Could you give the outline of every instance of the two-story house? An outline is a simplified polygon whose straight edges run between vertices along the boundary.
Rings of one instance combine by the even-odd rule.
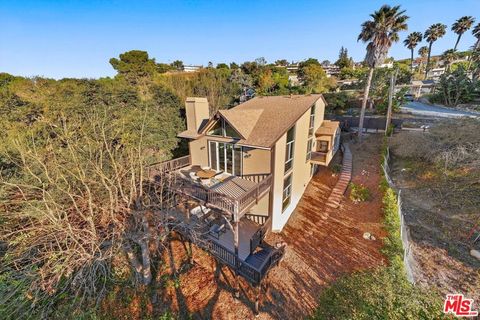
[[[263,242],[263,238],[268,231],[281,231],[297,205],[318,166],[327,166],[339,148],[340,140],[339,122],[324,120],[326,102],[321,94],[303,95],[256,97],[229,110],[220,110],[211,116],[206,98],[187,98],[186,103],[187,130],[177,136],[189,139],[189,155],[162,164],[158,170],[173,172],[176,176],[175,192],[191,201],[192,205],[185,205],[180,209],[187,218],[184,222],[189,225],[204,226],[202,234],[203,247],[252,283],[258,284],[272,265],[283,255],[283,251]]]

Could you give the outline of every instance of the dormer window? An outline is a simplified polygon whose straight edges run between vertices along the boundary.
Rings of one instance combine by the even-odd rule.
[[[207,133],[209,135],[215,136],[228,137],[236,139],[241,139],[241,138],[238,134],[223,118],[219,118]]]
[[[223,119],[216,121],[212,127],[208,132],[208,135],[223,136],[224,136],[223,132]]]

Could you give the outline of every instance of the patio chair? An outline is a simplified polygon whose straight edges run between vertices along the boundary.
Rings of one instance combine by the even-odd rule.
[[[205,217],[211,210],[210,208],[207,208],[203,206],[198,206],[194,208],[190,211],[192,217],[195,217],[199,219],[204,219]]]
[[[221,234],[226,232],[226,228],[224,223],[222,224],[214,224],[210,227],[209,234],[214,237],[218,240]]]

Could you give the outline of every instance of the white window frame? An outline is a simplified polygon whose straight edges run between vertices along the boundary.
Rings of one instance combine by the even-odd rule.
[[[340,146],[340,142],[341,134],[340,129],[338,128],[335,133],[333,149],[334,154],[337,150],[338,150]]]
[[[287,132],[287,139],[285,153],[285,171],[284,169],[285,174],[292,170],[293,168],[294,151],[295,141],[295,137],[296,131],[295,126],[292,126]],[[288,141],[288,132],[293,129],[293,139],[290,141]],[[289,168],[286,167],[290,166],[289,167]]]
[[[309,131],[308,134],[309,137],[313,136],[314,127],[315,119],[315,115],[316,109],[314,104],[311,108],[310,113]]]
[[[313,147],[313,139],[311,136],[307,141],[307,146],[306,159],[307,163],[311,158],[311,155]]]
[[[293,174],[292,172],[284,177],[283,189],[282,198],[282,213],[288,208],[291,203],[292,188]],[[288,179],[290,180],[288,185],[285,185],[285,181]],[[288,199],[288,203],[285,207],[285,203]]]
[[[227,172],[227,145],[232,145],[232,170],[231,174],[237,176],[242,175],[243,167],[243,150],[242,146],[237,146],[233,144],[228,143],[209,140],[208,143],[208,152],[209,166],[213,169],[217,171],[222,171]],[[234,154],[235,149],[239,149],[240,153],[240,164],[239,168],[240,172],[235,172],[235,166],[236,162]],[[216,150],[216,160],[217,168],[212,168],[211,150],[212,142]],[[224,162],[220,164],[219,144],[224,144]]]

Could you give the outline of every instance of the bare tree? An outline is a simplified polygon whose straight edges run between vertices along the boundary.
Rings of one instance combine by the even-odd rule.
[[[135,144],[124,143],[120,137],[121,127],[111,121],[109,108],[105,108],[100,111],[86,111],[78,118],[60,119],[59,123],[51,123],[47,134],[32,136],[27,139],[13,139],[13,149],[2,156],[13,166],[14,170],[0,170],[0,209],[0,234],[0,241],[8,244],[6,255],[0,261],[1,275],[15,280],[15,285],[8,287],[6,292],[0,292],[0,302],[10,314],[20,317],[31,312],[39,312],[46,316],[56,301],[68,294],[74,302],[99,301],[105,294],[107,280],[112,277],[113,261],[120,256],[126,256],[132,267],[132,271],[139,284],[148,285],[152,279],[152,257],[159,256],[170,229],[167,218],[160,210],[172,205],[173,197],[168,188],[171,179],[164,172],[157,176],[157,180],[153,185],[145,169],[146,163],[145,148],[142,144],[144,134],[144,124],[139,127],[140,137]],[[28,298],[18,300],[19,295]]]

